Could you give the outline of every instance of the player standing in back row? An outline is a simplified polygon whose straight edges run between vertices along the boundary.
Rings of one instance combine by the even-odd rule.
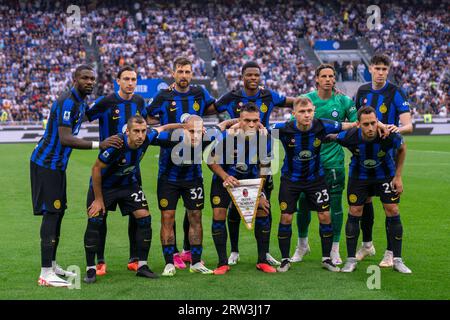
[[[86,96],[92,93],[96,79],[93,68],[88,65],[80,65],[75,70],[73,80],[73,87],[59,96],[52,106],[48,123],[45,133],[36,146],[31,156],[30,169],[33,208],[34,214],[43,216],[40,232],[41,244],[41,272],[38,282],[39,286],[67,287],[71,284],[58,276],[73,276],[76,274],[63,270],[56,262],[56,253],[59,241],[62,220],[66,209],[66,170],[72,149],[81,149],[106,148],[112,146],[120,148],[122,144],[116,135],[100,143],[96,141],[87,141],[76,137],[80,129],[87,106],[85,100]]]
[[[343,222],[342,195],[345,185],[344,151],[342,147],[336,143],[329,143],[322,146],[321,153],[321,160],[324,168],[326,181],[330,192],[330,204],[331,218],[333,229],[333,242],[331,255],[332,263],[339,266],[342,262],[339,252],[339,245],[341,230]],[[357,120],[356,111],[353,100],[347,96],[342,94],[337,94],[334,89],[336,73],[333,66],[326,64],[322,64],[315,70],[317,89],[304,95],[306,97],[310,99],[315,107],[315,118],[326,119],[342,122],[345,121],[354,122]],[[304,255],[308,254],[310,250],[307,237],[308,233],[308,229],[311,219],[311,213],[308,209],[305,195],[301,194],[298,204],[297,224],[299,237],[297,246],[291,262],[295,262],[302,261]]]
[[[119,70],[116,80],[119,86],[119,91],[111,94],[107,96],[103,96],[97,99],[90,109],[86,110],[86,115],[89,121],[99,120],[99,127],[100,141],[117,134],[125,133],[126,125],[129,118],[136,115],[140,115],[146,118],[145,101],[140,95],[134,94],[137,83],[137,72],[130,66],[124,66]],[[138,257],[136,239],[135,237],[137,226],[135,217],[131,214],[129,218],[128,232],[130,248],[130,253],[129,260],[127,268],[131,271],[137,271],[138,267]],[[102,221],[102,225],[100,229],[100,243],[98,246],[96,271],[98,276],[106,275],[107,269],[104,254],[106,241],[107,227],[107,214],[105,214]],[[142,185],[139,167],[137,174],[139,185]]]
[[[173,71],[172,75],[175,81],[173,88],[165,89],[159,91],[152,100],[147,109],[148,122],[153,124],[158,121],[162,125],[170,123],[182,123],[181,119],[184,114],[202,116],[210,112],[215,113],[214,107],[215,99],[211,97],[208,91],[200,86],[190,85],[193,76],[192,71],[192,63],[188,58],[180,57],[173,61]],[[182,269],[186,268],[185,262],[191,262],[191,257],[189,238],[189,218],[186,210],[183,225],[184,234],[183,251],[180,256],[176,243],[176,226],[174,222],[175,247],[174,248],[173,260],[175,267]],[[164,147],[161,147],[160,159],[166,151]]]
[[[378,120],[388,125],[388,129],[396,126],[399,127],[399,121],[402,125],[399,129],[399,134],[407,134],[412,133],[413,129],[410,110],[410,106],[405,94],[398,86],[393,84],[387,80],[391,64],[390,59],[385,55],[381,54],[377,54],[372,57],[369,67],[373,82],[362,85],[357,92],[355,101],[357,110],[365,106],[370,106],[375,109]],[[374,215],[373,206],[370,196],[364,206],[363,214],[361,220],[361,226],[363,238],[362,248],[356,254],[357,260],[362,260],[367,256],[371,256],[375,255],[375,249],[372,243],[372,230],[374,222]],[[393,267],[393,257],[392,246],[388,237],[387,240],[387,249],[381,262],[379,267]],[[386,234],[388,234],[388,218],[385,219]]]

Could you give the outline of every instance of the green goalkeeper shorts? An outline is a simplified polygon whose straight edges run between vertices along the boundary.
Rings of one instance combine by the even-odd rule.
[[[341,194],[343,191],[345,187],[345,169],[343,168],[334,168],[330,169],[324,168],[326,182],[329,189],[329,193],[332,194]]]

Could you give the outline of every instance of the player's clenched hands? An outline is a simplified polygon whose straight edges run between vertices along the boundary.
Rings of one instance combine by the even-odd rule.
[[[92,202],[88,209],[88,213],[89,217],[94,217],[98,215],[100,213],[104,214],[106,210],[105,207],[103,200],[99,200],[97,199]]]
[[[270,202],[263,196],[261,196],[259,200],[259,204],[258,207],[265,211],[263,212],[269,213],[270,206]]]
[[[110,147],[115,147],[113,148],[119,149],[121,148],[123,144],[123,140],[117,135],[114,135],[106,139],[100,143],[100,149],[106,149]]]
[[[403,185],[401,176],[395,176],[392,181],[392,187],[395,192],[399,195],[403,193]]]
[[[234,177],[230,175],[227,175],[225,179],[223,179],[223,186],[226,187],[236,187],[240,185],[239,180]]]

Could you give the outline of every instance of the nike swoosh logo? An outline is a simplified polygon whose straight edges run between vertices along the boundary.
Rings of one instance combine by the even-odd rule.
[[[278,237],[278,239],[288,239],[290,237]]]
[[[264,230],[263,229],[262,233],[270,233],[270,231]]]
[[[148,206],[148,204],[142,204],[142,206]]]
[[[222,233],[212,233],[212,236],[220,235]]]
[[[170,108],[169,109],[171,112],[176,110],[178,108],[172,108],[174,109]]]
[[[391,201],[395,201],[400,198],[399,197],[399,196],[396,197],[392,198],[391,197]]]
[[[87,245],[84,247],[88,248],[92,248],[96,246],[94,245],[90,246]]]
[[[204,204],[196,204],[196,207],[200,207]]]
[[[120,118],[120,116],[116,117],[112,117],[113,120],[116,120]]]
[[[240,112],[242,110],[240,109],[236,109],[236,112]]]
[[[293,144],[289,144],[288,147],[295,147],[295,145]]]
[[[322,209],[325,209],[329,207],[329,205],[325,205],[327,206],[322,206]]]

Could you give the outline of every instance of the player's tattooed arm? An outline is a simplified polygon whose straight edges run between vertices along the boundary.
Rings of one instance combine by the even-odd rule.
[[[103,198],[102,187],[102,183],[101,170],[107,167],[106,164],[97,159],[92,169],[92,180],[93,188],[95,199],[92,203],[88,208],[88,213],[89,217],[95,216],[99,213],[105,213],[105,207]]]
[[[356,122],[342,122],[341,125],[342,125],[342,129],[343,131],[348,130],[350,129],[358,126],[358,123]]]
[[[235,118],[231,119],[225,120],[221,122],[217,125],[220,129],[222,131],[226,130],[226,129],[234,126],[239,123],[239,119],[238,118]]]
[[[406,145],[404,142],[398,150],[397,150],[395,162],[396,162],[396,172],[394,177],[392,181],[393,188],[397,193],[399,195],[403,192],[402,173],[403,168],[405,159],[406,157]]]
[[[295,98],[293,97],[286,97],[286,100],[284,106],[287,107],[293,107]]]
[[[105,149],[109,147],[120,148],[122,147],[123,141],[117,135],[109,137],[110,138],[106,139],[99,144],[98,142],[94,141],[89,141],[82,139],[78,138],[72,134],[72,129],[69,127],[60,126],[58,129],[59,138],[62,146],[69,147],[76,149],[90,149],[95,148],[95,144],[102,149]]]
[[[325,143],[336,142],[337,140],[337,138],[338,134],[328,134],[323,141]]]
[[[160,121],[158,117],[153,117],[149,115],[148,115],[146,119],[147,123],[152,126],[157,125],[161,122]]]

